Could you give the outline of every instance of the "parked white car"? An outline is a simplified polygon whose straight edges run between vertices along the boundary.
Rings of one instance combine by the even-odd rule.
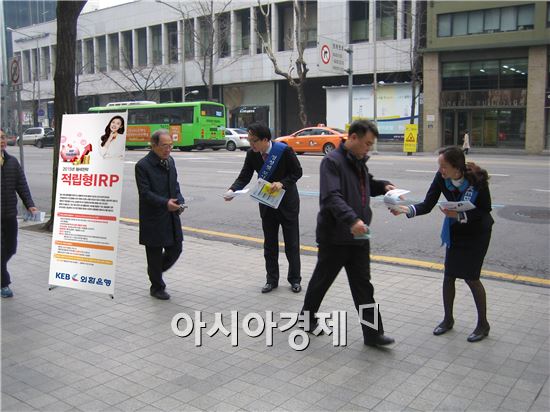
[[[250,145],[247,139],[248,134],[246,129],[242,128],[226,128],[225,131],[226,149],[229,151],[234,151],[238,148],[241,150],[247,150],[250,146]]]
[[[23,145],[30,144],[35,144],[40,139],[44,138],[48,132],[53,132],[54,129],[50,127],[34,127],[26,129],[23,133]]]

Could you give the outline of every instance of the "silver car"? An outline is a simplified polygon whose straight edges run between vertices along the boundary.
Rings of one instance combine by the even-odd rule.
[[[47,133],[53,131],[54,129],[50,127],[33,127],[26,129],[23,133],[23,145],[30,144],[35,145],[39,139],[44,138]]]
[[[226,128],[225,131],[226,149],[229,151],[234,151],[238,148],[241,150],[247,150],[250,146],[250,145],[247,139],[248,135],[247,130],[243,128]]]

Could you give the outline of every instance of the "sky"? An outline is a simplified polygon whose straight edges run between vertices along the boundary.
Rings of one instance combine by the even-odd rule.
[[[129,2],[134,0],[88,0],[88,1],[83,10],[82,13],[90,12],[91,11],[108,7],[110,7]]]

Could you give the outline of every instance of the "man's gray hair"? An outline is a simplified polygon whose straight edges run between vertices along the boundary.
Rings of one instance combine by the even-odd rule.
[[[166,135],[170,136],[170,132],[166,129],[158,129],[152,134],[151,139],[151,144],[156,145],[158,145],[160,140],[160,136],[162,135]]]

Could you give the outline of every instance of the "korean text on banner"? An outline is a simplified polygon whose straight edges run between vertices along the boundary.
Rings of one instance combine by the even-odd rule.
[[[118,236],[126,135],[127,113],[102,113],[94,114],[64,115],[61,132],[55,215],[52,242],[49,278],[49,285],[60,286],[114,295]]]

